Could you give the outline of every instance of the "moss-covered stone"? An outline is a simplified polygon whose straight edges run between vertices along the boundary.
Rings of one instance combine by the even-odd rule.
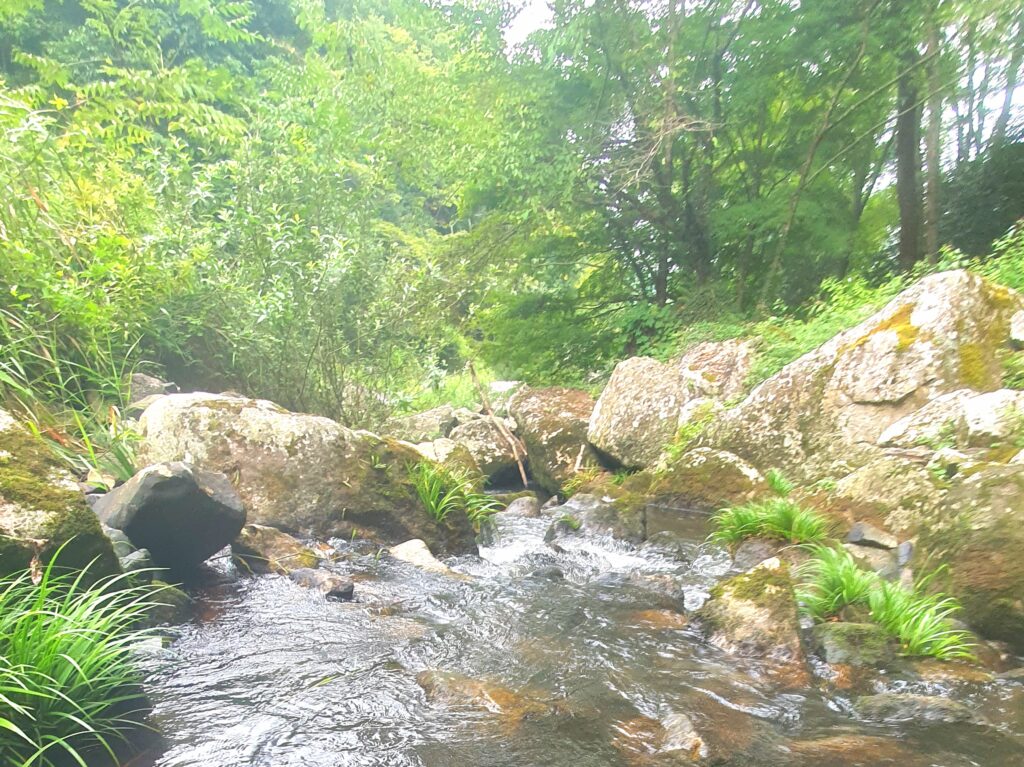
[[[826,662],[833,664],[844,664],[861,667],[882,667],[894,660],[894,652],[890,639],[885,630],[876,624],[868,623],[830,622],[817,625],[813,630],[813,640],[816,648]]]
[[[48,563],[60,549],[60,566],[81,570],[90,564],[89,577],[96,578],[118,572],[119,567],[110,543],[71,477],[57,462],[45,444],[20,426],[4,411],[0,411],[0,574],[13,572],[24,568],[35,558]]]

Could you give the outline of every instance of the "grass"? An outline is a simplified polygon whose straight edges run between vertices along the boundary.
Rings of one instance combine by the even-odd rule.
[[[38,583],[33,583],[29,573],[0,579],[0,763],[14,767],[54,767],[67,764],[85,765],[89,754],[105,753],[113,758],[113,747],[139,726],[144,701],[140,696],[137,673],[133,663],[133,646],[147,633],[137,627],[152,604],[152,587],[127,587],[124,575],[106,579],[88,588],[84,586],[86,571],[71,575],[59,574],[52,561],[42,572]]]
[[[818,513],[784,497],[775,497],[723,509],[712,517],[713,531],[708,538],[714,542],[731,547],[750,537],[762,537],[780,540],[792,544],[816,543],[827,539],[830,529],[829,521]]]
[[[483,524],[503,508],[502,504],[493,497],[478,491],[472,478],[466,472],[425,461],[409,465],[408,473],[419,498],[431,516],[439,523],[443,523],[452,512],[463,511],[478,532]]]
[[[593,466],[583,468],[563,483],[562,488],[562,493],[566,498],[570,498],[586,486],[601,477],[606,472],[600,467]],[[628,475],[623,474],[621,482],[615,484],[620,484],[625,481]]]
[[[797,569],[801,584],[796,592],[803,610],[818,622],[834,619],[846,607],[860,607],[867,610],[870,618],[898,641],[903,655],[914,657],[935,657],[943,660],[974,659],[971,638],[968,633],[955,628],[950,618],[960,610],[959,603],[950,596],[925,592],[931,576],[917,582],[912,590],[882,579],[875,573],[860,569],[849,553],[842,548],[820,545],[812,548],[813,557]]]

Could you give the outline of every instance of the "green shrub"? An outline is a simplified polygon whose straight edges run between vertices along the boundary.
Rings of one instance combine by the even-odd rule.
[[[882,579],[875,573],[861,569],[845,549],[821,545],[812,548],[812,558],[798,568],[798,578],[802,581],[796,592],[803,610],[818,622],[832,619],[847,607],[865,607],[873,621],[882,627],[900,643],[902,654],[909,656],[929,656],[941,659],[973,659],[969,634],[954,627],[949,618],[961,609],[957,601],[943,594],[930,594],[925,592],[929,578],[918,582],[912,591]]]
[[[150,587],[126,588],[125,576],[112,577],[86,589],[84,585],[85,571],[74,576],[58,574],[52,561],[43,571],[39,583],[34,585],[28,572],[0,581],[0,763],[36,767],[73,763],[83,765],[86,754],[100,752],[112,755],[112,747],[139,724],[140,693],[131,650],[145,633],[137,627],[152,604]]]
[[[715,528],[709,537],[714,542],[731,546],[751,537],[763,537],[781,540],[793,544],[818,542],[827,538],[830,526],[828,521],[818,513],[786,498],[777,497],[723,509],[711,518]]]

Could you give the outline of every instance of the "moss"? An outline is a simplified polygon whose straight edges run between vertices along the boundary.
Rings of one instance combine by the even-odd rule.
[[[963,384],[973,389],[984,390],[991,388],[991,378],[984,350],[980,344],[974,343],[965,343],[958,346],[957,353],[958,375]]]
[[[748,573],[738,576],[727,582],[727,590],[731,596],[760,604],[776,600],[781,595],[783,599],[788,600],[792,593],[792,583],[785,565],[779,568],[758,567]]]
[[[901,306],[888,318],[882,321],[869,331],[841,349],[840,355],[866,344],[869,339],[876,334],[888,331],[895,331],[897,338],[897,351],[903,351],[909,348],[919,337],[919,328],[910,322],[913,306],[909,303]]]
[[[23,508],[48,513],[62,512],[74,505],[83,503],[81,496],[77,491],[55,485],[49,479],[55,468],[53,457],[46,445],[38,438],[19,429],[15,428],[2,433],[3,449],[12,455],[0,463],[0,497]]]

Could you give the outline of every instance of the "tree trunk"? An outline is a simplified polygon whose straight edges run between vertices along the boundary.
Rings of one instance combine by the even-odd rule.
[[[897,197],[900,217],[899,264],[902,271],[909,271],[921,259],[921,205],[920,166],[920,137],[921,109],[918,103],[918,89],[914,79],[912,62],[907,61],[907,72],[900,79],[898,85],[898,112],[896,124]]]
[[[928,122],[925,140],[926,153],[925,234],[925,254],[931,263],[937,262],[939,246],[939,194],[941,174],[941,130],[943,97],[940,92],[941,87],[938,70],[938,58],[939,36],[936,22],[932,18],[929,22],[927,50],[928,64]]]

